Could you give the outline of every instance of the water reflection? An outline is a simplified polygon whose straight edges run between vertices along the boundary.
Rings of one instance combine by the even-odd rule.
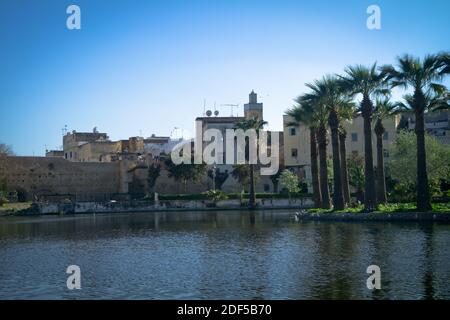
[[[183,299],[437,299],[450,299],[450,226],[438,224],[342,223],[320,222],[297,223],[292,220],[292,212],[265,212],[228,211],[224,212],[195,212],[105,215],[57,216],[0,219],[0,298],[51,298]],[[67,291],[65,268],[71,264],[80,265],[82,272],[82,291]],[[366,288],[366,268],[373,263],[381,267],[383,289],[371,291]]]

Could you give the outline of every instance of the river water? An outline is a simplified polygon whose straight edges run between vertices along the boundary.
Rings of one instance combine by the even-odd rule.
[[[220,212],[182,212],[24,217],[0,217],[0,299],[252,299],[450,299],[450,225],[431,223],[380,223],[294,222],[292,212],[268,211],[254,213],[234,211]],[[69,265],[78,265],[81,271],[81,290],[69,290],[66,285],[67,277],[66,270]],[[368,265],[379,265],[381,272],[381,290],[368,290],[366,283],[369,276],[366,272]]]

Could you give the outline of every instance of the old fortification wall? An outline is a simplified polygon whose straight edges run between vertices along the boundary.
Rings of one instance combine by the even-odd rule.
[[[6,160],[6,176],[7,188],[12,191],[17,190],[23,193],[27,200],[32,200],[36,196],[51,194],[68,194],[75,195],[77,200],[81,201],[96,200],[106,200],[112,194],[121,192],[121,181],[120,176],[119,163],[80,163],[68,161],[62,158],[40,157],[8,157]]]

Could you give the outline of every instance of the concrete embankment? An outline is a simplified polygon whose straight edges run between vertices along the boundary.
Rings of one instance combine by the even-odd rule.
[[[240,200],[234,199],[230,200],[223,200],[216,203],[204,200],[179,200],[161,201],[157,204],[143,201],[119,202],[90,202],[68,203],[36,203],[33,209],[23,214],[29,215],[62,214],[108,213],[141,212],[172,211],[197,211],[220,210],[235,210],[246,209],[247,205],[241,205]],[[297,198],[290,201],[287,199],[257,199],[257,209],[265,210],[266,209],[304,209],[313,207],[313,201],[309,198]]]

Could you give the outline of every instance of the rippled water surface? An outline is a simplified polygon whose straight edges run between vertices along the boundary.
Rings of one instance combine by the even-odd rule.
[[[223,212],[138,213],[132,214],[27,217],[20,218],[0,217],[0,299],[76,299],[256,299],[450,299],[450,225],[406,223],[354,223],[310,222],[300,223],[292,221],[292,212],[268,211],[251,214],[247,212]],[[381,267],[381,290],[371,291],[366,288],[367,267],[374,264]],[[68,290],[66,268],[73,264],[81,266],[81,290]]]

